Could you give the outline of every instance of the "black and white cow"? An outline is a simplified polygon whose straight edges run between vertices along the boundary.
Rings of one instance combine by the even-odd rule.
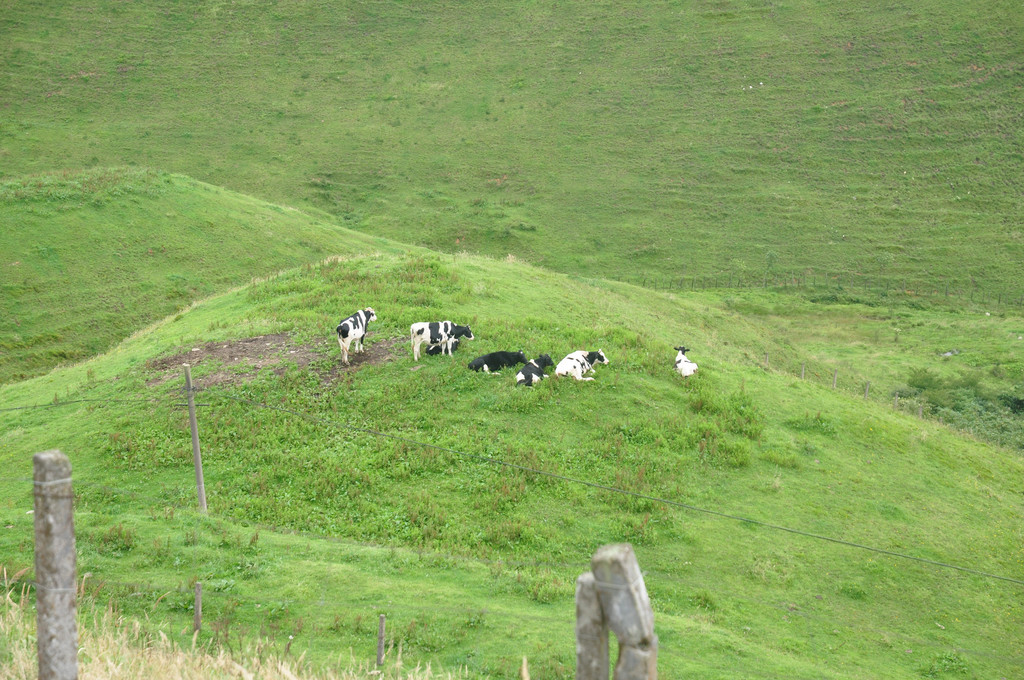
[[[370,308],[366,308],[355,313],[341,321],[336,329],[339,344],[344,364],[349,364],[348,355],[349,348],[352,347],[354,353],[361,352],[363,348],[363,340],[366,334],[368,323],[377,319],[374,310]]]
[[[442,354],[445,348],[441,345],[428,345],[425,350],[426,354],[429,355],[434,356]],[[451,343],[450,350],[453,352],[458,349],[461,341],[458,337]]]
[[[687,378],[695,373],[698,368],[697,364],[689,360],[685,354],[690,350],[683,346],[675,347],[678,352],[675,361],[675,368],[683,378]]]
[[[592,372],[597,364],[608,364],[609,362],[602,350],[588,352],[581,350],[570,353],[556,365],[555,376],[571,376],[578,380],[595,380],[591,377],[584,377],[585,373]]]
[[[506,367],[510,367],[527,361],[525,357],[524,352],[521,350],[516,352],[501,351],[495,352],[480,356],[468,363],[468,367],[474,371],[497,372]]]
[[[554,366],[553,361],[548,354],[542,354],[527,363],[516,376],[517,385],[522,385],[531,386],[545,377],[544,370],[547,367]]]
[[[469,340],[475,339],[468,326],[459,326],[448,320],[440,322],[418,322],[411,325],[410,329],[412,346],[415,360],[418,361],[420,345],[425,343],[429,346],[442,346],[441,353],[451,355],[453,342],[457,339],[462,338]]]

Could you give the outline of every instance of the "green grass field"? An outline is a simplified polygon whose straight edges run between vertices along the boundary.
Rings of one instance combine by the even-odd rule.
[[[595,280],[570,279],[519,263],[378,253],[293,271],[202,303],[131,339],[98,359],[2,388],[3,404],[69,404],[2,412],[5,467],[13,477],[28,476],[30,452],[55,446],[70,453],[76,469],[80,573],[89,572],[96,592],[185,642],[190,635],[190,583],[199,578],[213,593],[203,605],[212,636],[221,644],[262,634],[280,651],[290,641],[319,665],[352,648],[357,657],[373,656],[375,616],[385,612],[406,660],[425,660],[494,677],[513,677],[524,654],[539,677],[572,677],[573,582],[598,544],[624,540],[635,544],[654,601],[664,676],[911,677],[949,666],[982,678],[1011,674],[1023,652],[1007,632],[1021,626],[1021,588],[1015,584],[688,509],[707,510],[1011,578],[1021,576],[1021,459],[828,383],[760,366],[758,353],[785,354],[770,328],[708,295],[683,298]],[[280,331],[319,356],[302,369],[285,359],[258,371],[244,362],[197,362],[201,432],[211,517],[197,517],[181,372],[149,360]],[[469,356],[512,345],[560,356],[577,346],[601,346],[612,360],[591,383],[552,379],[531,390],[515,387],[511,373],[490,377],[464,369]],[[391,347],[381,359],[342,373],[330,337],[337,313],[370,298],[379,314],[369,344]],[[409,322],[443,312],[471,324],[479,338],[455,357],[413,359],[405,339]],[[29,484],[6,481],[2,553],[9,574],[27,565]],[[671,371],[672,345],[683,337],[702,370],[685,384]],[[597,490],[588,483],[643,495]]]
[[[137,165],[175,172],[284,205],[321,208],[359,230],[450,252],[508,253],[555,270],[608,277],[633,275],[638,268],[669,277],[721,273],[760,278],[766,270],[897,279],[1020,296],[1022,161],[1021,15],[1017,3],[1003,0],[976,7],[940,0],[905,6],[836,7],[832,2],[643,3],[573,3],[547,8],[530,3],[347,3],[313,7],[295,2],[169,7],[157,3],[53,5],[6,3],[0,52],[0,156],[4,174],[17,176],[66,168]]]
[[[1024,662],[1024,459],[1024,315],[1021,304],[1022,16],[1014,3],[839,7],[806,0],[794,3],[474,3],[216,4],[212,5],[0,3],[0,579],[17,590],[32,576],[31,454],[60,447],[74,462],[78,559],[83,601],[138,620],[145,634],[192,645],[192,584],[205,584],[203,646],[230,652],[258,648],[320,668],[365,664],[375,657],[377,616],[387,614],[391,662],[466,670],[470,677],[516,678],[525,655],[534,678],[574,676],[574,582],[600,544],[633,543],[654,605],[661,678],[1015,678]],[[520,347],[530,356],[602,348],[611,360],[590,383],[550,379],[531,389],[465,369],[473,356]],[[477,336],[453,357],[411,358],[409,323],[445,319],[470,324]],[[181,363],[193,365],[210,514],[198,515]],[[343,369],[333,331],[340,318],[369,305],[378,311],[364,353]],[[685,383],[670,368],[680,342],[701,370]],[[0,668],[15,649],[0,634]]]

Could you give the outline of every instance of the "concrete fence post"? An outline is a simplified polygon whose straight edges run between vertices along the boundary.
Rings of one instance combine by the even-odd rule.
[[[73,520],[73,496],[70,460],[57,449],[35,454],[33,458],[34,474],[34,523],[38,674],[39,680],[71,680],[77,678],[76,578],[76,556]]]
[[[379,619],[378,634],[377,649],[376,666],[379,667],[383,665],[384,660],[386,629],[386,620],[384,614],[380,614]]]
[[[599,548],[592,558],[590,572],[577,579],[577,680],[607,680],[609,666],[608,631],[614,632],[619,644],[619,653],[613,676],[614,680],[657,680],[657,637],[654,631],[653,612],[636,556],[630,544],[611,544]]]

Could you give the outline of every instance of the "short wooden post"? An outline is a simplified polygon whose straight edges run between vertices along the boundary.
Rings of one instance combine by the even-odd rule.
[[[576,653],[577,657],[576,680],[607,680],[609,676],[610,661],[609,654],[609,634],[600,605],[592,572],[586,572],[576,579]]]
[[[591,560],[591,572],[580,577],[577,582],[577,680],[608,679],[607,629],[615,633],[619,643],[619,653],[613,676],[614,680],[656,680],[658,638],[654,632],[653,612],[640,569],[631,544],[613,544],[600,547]],[[586,622],[592,630],[596,627],[596,640],[581,635],[580,610],[585,612]],[[598,659],[581,659],[581,651],[588,649],[600,654],[600,640],[602,636],[605,642],[602,656]],[[605,627],[603,635],[597,622],[595,609],[600,612],[600,620]],[[593,594],[596,590],[597,607],[593,602]]]
[[[207,506],[198,431],[194,397],[194,392],[189,364],[184,364],[187,397],[195,472],[199,506],[200,512],[207,513]]]
[[[765,358],[764,363],[765,361],[766,367],[769,363],[769,354],[767,351],[765,354]]]
[[[376,665],[379,667],[383,665],[384,661],[385,633],[386,628],[385,619],[385,615],[381,614],[379,618],[377,652]]]
[[[801,366],[801,380],[803,380],[805,376],[805,370],[806,364],[804,361]]]
[[[201,630],[202,616],[202,586],[201,582],[196,582],[194,588],[194,631],[197,632]]]
[[[39,680],[65,680],[77,678],[76,577],[76,555],[73,519],[73,495],[70,460],[57,449],[35,454],[33,458],[34,476],[34,522],[38,676]]]
[[[867,381],[865,388],[864,399],[868,399],[869,395],[870,383],[870,381]]]
[[[923,418],[923,405],[919,403],[918,408],[918,415],[919,419]]]
[[[838,373],[838,369],[835,369],[833,378],[832,387],[834,389],[835,389],[837,385]]]

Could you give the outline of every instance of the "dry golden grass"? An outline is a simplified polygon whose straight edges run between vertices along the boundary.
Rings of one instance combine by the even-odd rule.
[[[462,673],[435,672],[429,666],[403,670],[400,657],[393,663],[380,669],[351,660],[345,670],[315,670],[308,667],[302,657],[287,659],[263,653],[256,645],[231,656],[223,650],[209,650],[195,644],[183,649],[160,632],[155,635],[143,629],[139,621],[117,615],[108,609],[93,608],[86,604],[78,611],[79,661],[78,677],[82,680],[93,680],[145,678],[149,680],[214,680],[227,678],[249,680],[360,680],[374,678],[409,680],[450,680],[467,676]],[[35,633],[36,622],[33,601],[24,590],[18,592],[8,589],[0,602],[0,638],[6,642],[0,645],[0,667],[6,680],[34,680],[37,676]]]

